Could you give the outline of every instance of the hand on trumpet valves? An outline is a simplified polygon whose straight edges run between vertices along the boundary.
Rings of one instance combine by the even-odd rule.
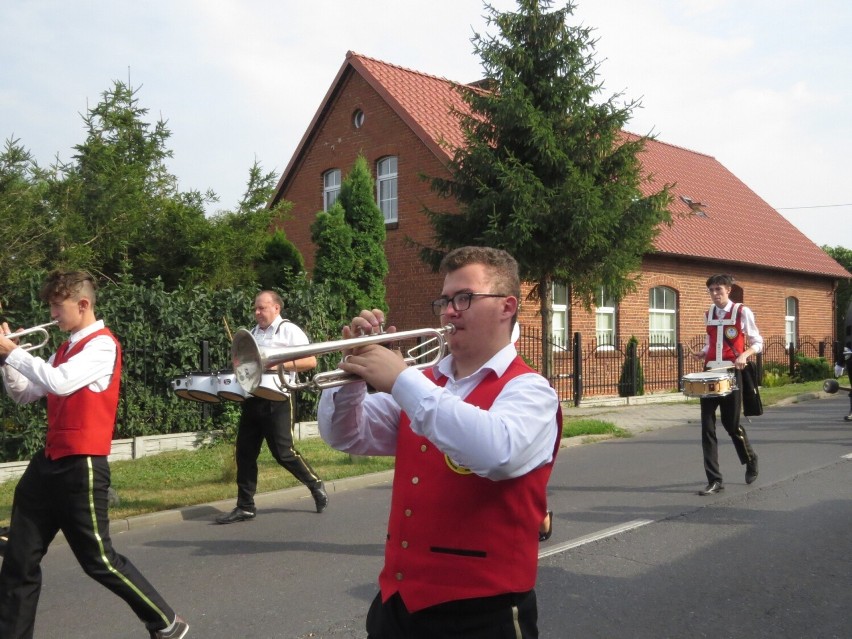
[[[381,392],[390,392],[397,378],[408,366],[400,352],[386,348],[379,344],[369,344],[342,351],[344,356],[339,368],[344,371],[362,378],[375,389]],[[343,338],[348,339],[383,333],[384,313],[379,309],[364,310],[343,329]],[[386,332],[392,333],[397,330],[392,325]]]

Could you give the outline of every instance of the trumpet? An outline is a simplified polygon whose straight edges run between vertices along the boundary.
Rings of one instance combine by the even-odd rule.
[[[7,339],[14,340],[31,334],[40,333],[44,335],[44,337],[41,342],[33,344],[20,344],[19,347],[26,351],[36,350],[45,346],[49,339],[49,335],[47,328],[57,325],[59,321],[54,321],[22,330],[15,333],[4,335]]]
[[[433,366],[443,358],[446,352],[445,335],[455,332],[455,326],[449,324],[440,328],[428,328],[388,333],[383,333],[297,346],[270,348],[259,346],[249,330],[241,329],[234,334],[231,347],[231,359],[236,380],[246,392],[251,393],[256,390],[262,379],[263,372],[269,367],[304,358],[352,349],[374,344],[387,344],[408,339],[427,338],[422,344],[408,351],[405,360],[408,365],[421,369]],[[303,382],[293,382],[280,365],[277,370],[279,387],[292,391],[309,389],[320,390],[352,383],[362,378],[339,370],[322,372]]]

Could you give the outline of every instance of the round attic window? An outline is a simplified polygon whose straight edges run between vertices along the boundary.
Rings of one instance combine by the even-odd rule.
[[[364,122],[365,116],[364,112],[360,109],[356,109],[353,114],[353,124],[356,129],[360,129]]]

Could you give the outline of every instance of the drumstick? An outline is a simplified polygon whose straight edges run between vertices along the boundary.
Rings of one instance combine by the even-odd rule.
[[[223,320],[224,324],[228,337],[230,341],[233,341],[233,336],[228,323],[226,316],[223,316]]]

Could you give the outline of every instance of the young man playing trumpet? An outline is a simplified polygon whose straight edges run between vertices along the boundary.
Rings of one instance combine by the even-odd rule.
[[[180,639],[186,636],[189,628],[129,560],[113,550],[109,530],[108,509],[110,473],[108,462],[119,396],[121,369],[121,348],[113,335],[95,315],[96,288],[93,278],[84,272],[51,273],[41,291],[41,299],[49,304],[51,317],[58,322],[58,328],[71,335],[46,362],[4,336],[11,332],[5,322],[0,329],[0,359],[6,391],[17,403],[28,403],[46,397],[48,427],[45,447],[34,455],[15,489],[9,534],[0,576],[0,636],[4,639],[32,639],[41,584],[40,563],[55,536],[60,530],[86,573],[127,602],[154,639]],[[109,632],[93,625],[92,636],[109,636]]]
[[[469,639],[501,637],[538,637],[535,586],[540,523],[546,508],[546,487],[561,435],[561,414],[557,395],[542,376],[528,367],[518,355],[510,338],[516,319],[520,292],[517,262],[503,250],[468,246],[448,253],[441,265],[445,278],[442,293],[431,305],[443,325],[452,324],[455,330],[447,338],[450,354],[428,372],[408,367],[400,354],[376,344],[347,350],[340,368],[365,380],[322,392],[318,414],[320,434],[333,447],[352,454],[397,456],[383,570],[379,576],[380,590],[369,611],[366,623],[369,639],[465,637]],[[371,333],[385,321],[382,311],[365,309],[343,329],[344,339]],[[367,393],[367,383],[379,392]]]

